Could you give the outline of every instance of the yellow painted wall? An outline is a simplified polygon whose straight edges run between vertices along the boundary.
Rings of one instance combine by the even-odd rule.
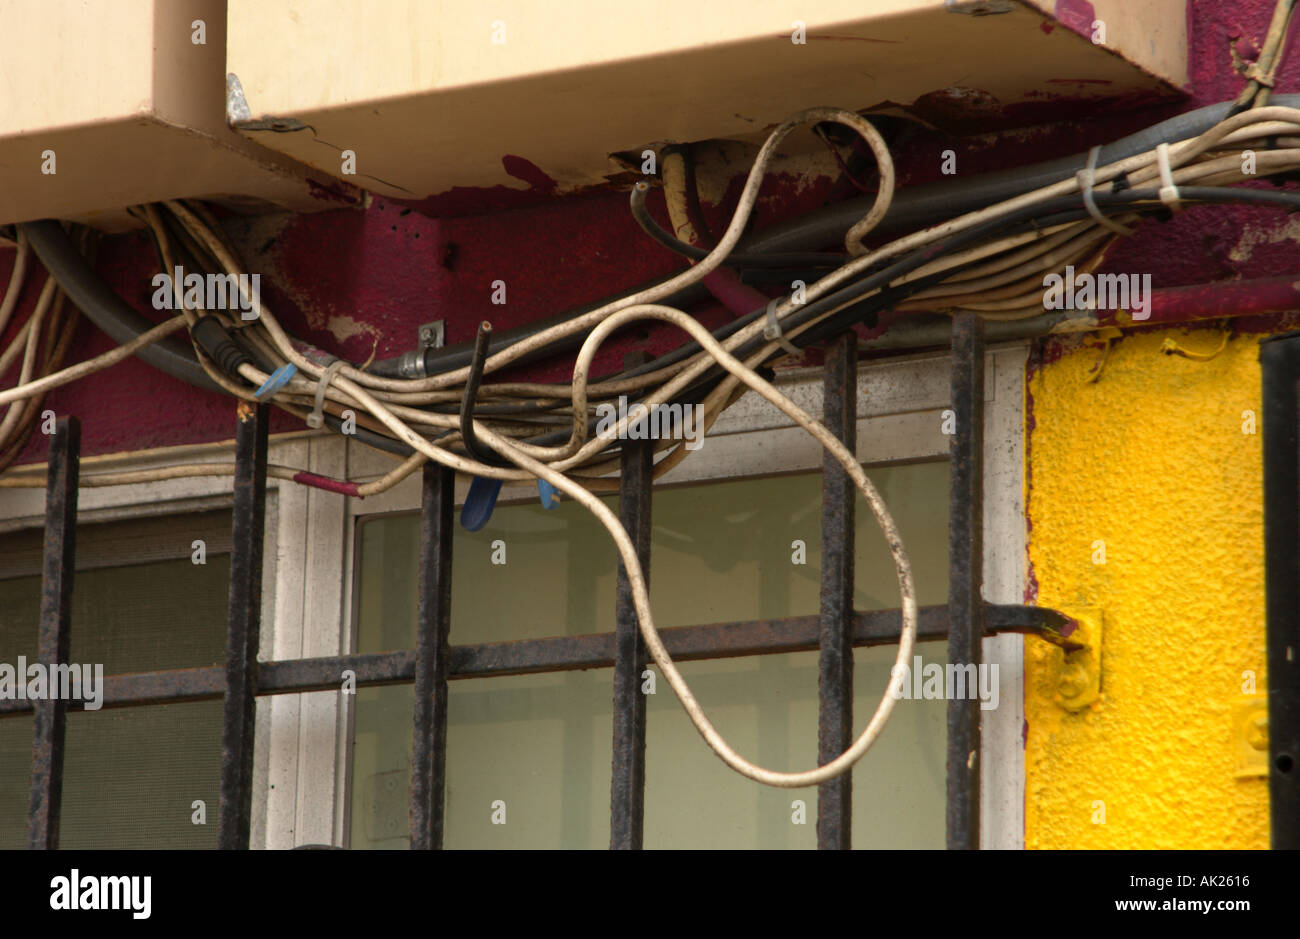
[[[1099,357],[1099,348],[1081,345],[1036,370],[1028,380],[1026,477],[1030,556],[1040,604],[1058,608],[1101,607],[1103,615],[1102,698],[1088,710],[1073,715],[1054,703],[1061,653],[1036,640],[1026,641],[1026,846],[1030,848],[1267,848],[1268,799],[1266,778],[1237,779],[1233,710],[1242,702],[1243,671],[1254,670],[1261,696],[1265,685],[1265,652],[1261,435],[1243,433],[1243,411],[1261,409],[1257,336],[1236,337],[1209,362],[1161,353],[1166,336],[1190,350],[1214,350],[1223,334],[1215,329],[1174,329],[1126,336],[1114,344],[1099,381],[1085,381]],[[1105,564],[1094,564],[1094,541],[1105,542]],[[1105,824],[1094,823],[1096,801],[1105,802]]]

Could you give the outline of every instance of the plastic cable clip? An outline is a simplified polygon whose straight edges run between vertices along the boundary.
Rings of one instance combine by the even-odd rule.
[[[791,354],[801,354],[802,350],[792,344],[789,340],[785,339],[780,325],[775,316],[775,307],[780,302],[780,298],[773,298],[766,307],[766,324],[763,331],[764,338],[768,340],[775,340]]]
[[[541,503],[544,509],[551,510],[559,508],[559,499],[557,491],[550,483],[543,479],[537,478],[537,486]]]
[[[326,368],[319,379],[315,396],[313,411],[305,417],[305,423],[312,428],[320,428],[324,422],[323,407],[325,395],[332,380],[337,372],[344,364],[343,360],[337,359]]]
[[[1169,156],[1169,145],[1165,141],[1157,145],[1156,154],[1159,168],[1161,183],[1159,194],[1161,201],[1176,211],[1182,206],[1178,187],[1174,184]]]
[[[274,371],[254,394],[255,399],[260,402],[271,397],[289,382],[297,372],[297,367],[292,363],[287,363]]]
[[[493,511],[504,480],[481,477],[473,477],[461,512],[461,525],[465,530],[473,532],[481,530],[488,523]]]
[[[1076,172],[1076,177],[1082,193],[1083,203],[1090,216],[1103,226],[1121,235],[1128,236],[1132,234],[1132,229],[1113,220],[1101,213],[1095,202],[1093,190],[1095,183],[1095,169],[1101,146],[1094,146],[1089,152],[1085,168]]]

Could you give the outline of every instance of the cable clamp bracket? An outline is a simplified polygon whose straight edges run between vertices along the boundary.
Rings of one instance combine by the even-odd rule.
[[[1157,146],[1156,155],[1159,169],[1161,184],[1159,195],[1161,201],[1175,211],[1181,209],[1181,199],[1178,187],[1174,183],[1169,155],[1169,143],[1162,142]]]
[[[775,314],[775,308],[780,302],[780,298],[773,298],[766,307],[766,324],[763,330],[763,337],[770,341],[776,341],[788,352],[795,355],[802,354],[802,350],[784,337],[783,332]]]
[[[324,422],[324,400],[330,384],[337,373],[345,363],[342,359],[337,359],[325,369],[320,378],[316,389],[313,409],[311,413],[306,416],[305,421],[310,428],[320,428]]]
[[[1095,146],[1089,150],[1086,167],[1076,172],[1076,179],[1081,190],[1084,205],[1090,216],[1103,226],[1123,236],[1128,236],[1134,233],[1132,229],[1117,222],[1104,215],[1096,205],[1093,191],[1095,184],[1095,170],[1101,146]]]
[[[1261,69],[1258,62],[1252,62],[1245,70],[1242,74],[1248,80],[1253,81],[1262,86],[1272,89],[1275,85],[1275,80],[1273,75]]]

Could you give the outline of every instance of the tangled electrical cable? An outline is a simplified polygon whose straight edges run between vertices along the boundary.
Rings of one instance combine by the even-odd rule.
[[[735,771],[770,786],[797,787],[820,784],[849,769],[875,741],[896,701],[888,689],[862,733],[841,756],[811,771],[779,772],[757,766],[737,754],[716,731],[668,655],[654,623],[643,573],[628,533],[595,493],[618,489],[618,444],[640,412],[623,416],[610,434],[593,433],[598,405],[633,394],[649,414],[657,405],[695,403],[707,428],[743,393],[753,390],[805,429],[841,464],[869,505],[889,545],[901,594],[902,625],[896,665],[907,664],[916,640],[917,605],[906,550],[882,500],[851,451],[769,382],[771,364],[797,350],[825,340],[886,309],[971,311],[989,319],[1020,319],[1042,313],[1043,276],[1073,266],[1084,273],[1098,269],[1113,244],[1144,217],[1167,215],[1189,205],[1244,203],[1300,209],[1300,193],[1232,186],[1300,171],[1300,108],[1274,105],[1237,110],[1200,133],[1099,165],[1097,147],[1076,174],[878,245],[866,244],[894,199],[894,171],[889,149],[872,123],[854,112],[824,108],[803,111],[778,126],[759,150],[728,226],[711,249],[700,249],[659,228],[644,207],[645,185],[633,188],[630,211],[655,240],[695,262],[678,274],[490,349],[491,329],[482,329],[467,362],[414,377],[388,362],[357,367],[292,338],[258,296],[243,298],[258,314],[251,322],[182,302],[181,315],[145,331],[107,354],[0,392],[0,404],[21,401],[119,361],[185,327],[207,382],[244,401],[266,401],[311,423],[339,429],[354,418],[356,438],[404,458],[380,479],[360,485],[335,482],[334,487],[361,496],[385,491],[429,460],[475,478],[544,481],[594,513],[610,533],[625,565],[646,647],[710,747]],[[859,135],[877,160],[880,184],[869,211],[844,234],[844,254],[737,251],[768,166],[782,141],[799,126],[828,122],[846,125]],[[810,283],[711,332],[689,314],[665,302],[727,263],[778,270],[792,267],[821,273]],[[244,275],[236,248],[202,203],[170,201],[133,210],[153,235],[161,268]],[[686,344],[654,361],[605,376],[591,375],[592,360],[611,333],[639,320],[660,321],[686,332]],[[579,346],[569,384],[483,382],[503,368],[571,347]],[[83,483],[109,485],[231,471],[224,463],[83,476]],[[656,440],[655,479],[686,457],[686,440]],[[0,485],[41,485],[39,476],[20,473],[0,478]],[[1241,152],[1255,148],[1253,173],[1247,172]],[[270,467],[271,475],[302,477],[289,467]]]
[[[42,381],[59,372],[71,344],[79,318],[78,311],[65,305],[65,295],[53,277],[47,277],[32,313],[0,355],[0,375],[5,374],[22,355],[18,378],[21,393],[1,400],[19,402],[8,408],[0,422],[0,473],[8,468],[23,451],[36,427],[44,398]],[[31,248],[24,235],[19,233],[13,270],[0,303],[0,335],[5,331],[17,306],[24,287]]]

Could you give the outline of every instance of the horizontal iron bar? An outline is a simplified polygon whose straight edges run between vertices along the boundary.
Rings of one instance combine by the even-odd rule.
[[[614,663],[614,633],[606,633],[457,646],[451,647],[450,680],[612,667]],[[669,628],[660,633],[674,660],[686,661],[817,650],[820,618],[810,616]],[[258,663],[256,693],[264,695],[340,690],[344,671],[354,671],[356,687],[413,683],[415,672],[415,650]],[[218,699],[223,697],[225,670],[216,666],[108,676],[104,681],[102,707],[123,707]],[[1013,632],[1032,634],[1069,650],[1083,647],[1068,638],[1075,628],[1074,620],[1055,610],[1031,606],[986,604],[986,635]],[[899,610],[854,613],[853,646],[876,646],[896,642],[902,625]],[[944,641],[949,633],[946,605],[919,607],[917,641]],[[32,711],[31,700],[0,700],[0,718]]]

